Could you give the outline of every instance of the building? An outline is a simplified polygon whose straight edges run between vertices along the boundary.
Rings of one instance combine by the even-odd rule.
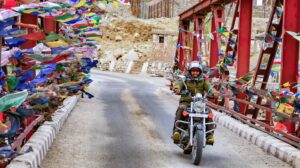
[[[178,32],[155,29],[152,30],[153,38],[153,47],[152,54],[154,58],[154,59],[164,61],[172,61],[173,56],[174,56],[176,51],[176,47]]]

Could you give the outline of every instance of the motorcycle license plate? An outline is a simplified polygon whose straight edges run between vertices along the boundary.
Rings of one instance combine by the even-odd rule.
[[[192,117],[206,118],[208,117],[208,114],[192,113],[190,113],[189,116]]]

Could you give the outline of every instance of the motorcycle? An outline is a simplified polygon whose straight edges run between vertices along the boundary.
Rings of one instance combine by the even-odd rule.
[[[177,120],[175,123],[175,127],[180,131],[181,137],[179,144],[176,145],[183,149],[184,154],[192,154],[192,161],[194,165],[198,165],[201,161],[203,150],[206,146],[206,139],[207,135],[215,130],[216,126],[215,122],[208,122],[208,118],[213,118],[213,117],[209,110],[206,106],[206,97],[199,93],[192,97],[188,91],[181,91],[181,96],[182,94],[189,95],[192,99],[189,109],[188,107],[186,112],[185,110],[182,115],[185,117],[185,120]],[[207,130],[208,125],[212,125],[214,129]],[[181,124],[181,127],[177,126]]]

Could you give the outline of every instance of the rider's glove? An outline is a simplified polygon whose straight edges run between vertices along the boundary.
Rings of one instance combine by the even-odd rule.
[[[176,88],[175,87],[174,92],[177,96],[178,95],[180,94],[180,89]]]

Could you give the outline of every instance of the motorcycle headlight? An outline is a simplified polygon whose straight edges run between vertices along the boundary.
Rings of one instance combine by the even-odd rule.
[[[194,104],[194,108],[195,112],[201,112],[205,110],[205,103],[204,103],[200,101],[199,101],[195,103]]]

